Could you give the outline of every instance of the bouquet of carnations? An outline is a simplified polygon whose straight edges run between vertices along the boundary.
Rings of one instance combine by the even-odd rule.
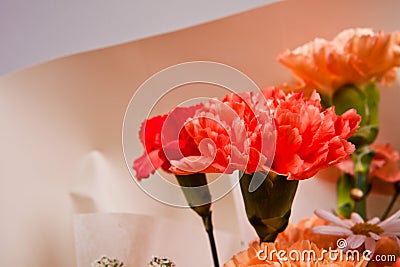
[[[237,173],[248,219],[260,238],[249,245],[249,249],[234,256],[225,266],[273,266],[277,264],[303,266],[341,265],[345,266],[392,265],[396,262],[400,248],[400,210],[393,213],[392,209],[400,193],[400,174],[398,167],[399,154],[388,144],[375,144],[379,128],[379,86],[394,83],[396,78],[396,67],[400,66],[400,31],[387,34],[381,31],[376,33],[369,29],[350,29],[342,32],[330,41],[319,38],[293,50],[286,50],[277,57],[280,62],[293,71],[297,79],[296,83],[270,86],[258,91],[227,94],[224,98],[212,100],[187,107],[176,107],[167,114],[145,120],[142,124],[139,135],[145,150],[142,156],[135,160],[133,166],[138,180],[148,177],[158,169],[174,174],[190,207],[201,217],[208,235],[215,266],[219,266],[217,248],[213,233],[210,192],[207,186],[206,173],[230,174]],[[337,206],[333,213],[316,208],[315,215],[295,225],[289,224],[292,204],[300,181],[314,177],[320,170],[332,166],[338,168],[341,173],[337,180]],[[393,184],[393,198],[381,217],[368,218],[366,202],[375,178]]]

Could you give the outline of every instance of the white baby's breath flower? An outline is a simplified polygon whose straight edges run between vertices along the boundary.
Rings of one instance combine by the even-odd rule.
[[[125,264],[117,259],[112,259],[106,256],[102,256],[102,257],[91,264],[92,267],[123,267],[124,265]]]
[[[176,267],[176,266],[170,259],[163,257],[159,257],[153,256],[152,260],[149,262],[149,266],[154,267]]]

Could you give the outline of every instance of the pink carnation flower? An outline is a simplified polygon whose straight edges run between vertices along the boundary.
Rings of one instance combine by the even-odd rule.
[[[173,166],[170,171],[179,174],[185,174],[197,172],[214,173],[231,173],[236,170],[242,170],[250,173],[261,170],[268,171],[274,150],[274,132],[272,120],[269,113],[265,99],[261,94],[256,94],[252,92],[247,92],[239,95],[233,94],[227,95],[222,101],[216,100],[212,100],[205,104],[204,107],[198,110],[193,118],[189,119],[186,125],[186,130],[198,146],[201,156],[189,156],[176,161],[171,162]]]
[[[354,109],[349,110],[339,117],[335,113],[334,106],[323,111],[320,102],[320,95],[314,91],[308,100],[304,98],[301,92],[288,94],[283,97],[281,92],[275,92],[280,89],[268,88],[262,91],[269,100],[272,96],[272,111],[275,122],[277,132],[277,136],[275,156],[271,170],[281,174],[288,175],[290,179],[302,180],[314,176],[319,170],[335,164],[352,153],[355,149],[354,145],[346,140],[356,132],[359,125],[361,118]]]
[[[372,144],[369,148],[375,151],[375,155],[370,166],[370,170],[369,175],[371,178],[376,177],[384,181],[389,182],[395,182],[400,181],[400,171],[398,166],[399,158],[399,153],[392,148],[389,144],[384,145],[376,144]],[[341,170],[345,172],[354,176],[354,165],[352,160],[350,157],[346,157],[343,161],[339,162],[336,166]]]
[[[267,88],[261,93],[247,93],[240,95],[228,95],[221,102],[212,101],[196,112],[195,117],[186,124],[186,130],[198,146],[202,156],[189,156],[176,161],[171,161],[172,165],[171,172],[178,173],[209,172],[224,173],[231,173],[236,169],[251,173],[257,171],[270,171],[287,176],[291,179],[303,180],[312,177],[321,169],[335,164],[353,152],[355,147],[346,140],[357,131],[361,117],[352,109],[340,116],[336,115],[333,107],[322,112],[319,94],[314,91],[308,100],[303,97],[302,93],[291,93],[286,95],[280,88]],[[275,156],[273,153],[276,143]]]

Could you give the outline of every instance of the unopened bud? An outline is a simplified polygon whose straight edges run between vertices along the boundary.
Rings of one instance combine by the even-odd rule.
[[[358,188],[354,188],[352,189],[351,189],[350,193],[350,197],[356,202],[358,202],[362,200],[364,196],[364,194],[362,190]]]

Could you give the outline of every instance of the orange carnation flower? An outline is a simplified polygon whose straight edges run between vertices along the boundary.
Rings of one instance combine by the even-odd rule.
[[[353,260],[342,261],[333,257],[329,257],[328,253],[324,254],[322,253],[322,249],[309,241],[303,240],[296,243],[290,246],[286,246],[279,243],[262,243],[261,245],[256,241],[250,244],[248,249],[237,254],[224,265],[224,267],[265,267],[269,266],[273,267],[278,266],[291,266],[306,267],[321,266],[350,267],[354,266],[359,267],[364,267],[368,263],[362,260],[358,261],[351,261]],[[272,253],[273,250],[277,253]]]
[[[318,247],[327,249],[331,247],[332,248],[336,247],[336,242],[338,238],[337,236],[333,236],[317,234],[312,232],[311,229],[316,226],[326,225],[330,224],[328,222],[314,215],[311,216],[311,217],[303,219],[297,224],[289,224],[287,228],[277,236],[276,242],[281,243],[288,244],[292,244],[298,242],[302,240],[308,240],[316,244]]]
[[[334,91],[343,85],[348,84],[353,84],[360,85],[373,80],[381,81],[385,83],[390,83],[395,81],[396,77],[395,67],[400,66],[400,32],[394,32],[386,35],[382,30],[375,34],[371,29],[359,28],[354,29],[348,29],[341,32],[331,41],[320,38],[318,38],[293,50],[284,50],[278,57],[278,61],[290,69],[307,85],[316,88],[325,94],[332,95]]]

